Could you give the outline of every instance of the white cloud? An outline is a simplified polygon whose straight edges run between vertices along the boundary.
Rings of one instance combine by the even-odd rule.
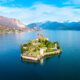
[[[11,7],[2,7],[1,5],[0,10],[0,14],[1,16],[5,16],[19,19],[20,20],[26,24],[34,22],[40,22],[49,20],[52,21],[56,21],[61,22],[69,20],[70,21],[80,21],[80,9],[73,8],[69,7],[63,7],[61,8],[57,7],[44,4],[35,4],[31,7],[27,8]]]

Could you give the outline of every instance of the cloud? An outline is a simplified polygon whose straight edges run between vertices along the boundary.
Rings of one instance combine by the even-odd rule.
[[[3,16],[14,18],[18,19],[25,23],[26,24],[32,23],[35,22],[39,22],[48,21],[46,20],[54,21],[63,22],[68,20],[71,21],[80,21],[80,9],[79,8],[77,9],[78,8],[66,7],[59,7],[61,8],[58,7],[45,4],[35,4],[30,7],[28,8],[23,8],[19,7],[21,8],[17,7],[8,7],[0,6],[0,15]]]

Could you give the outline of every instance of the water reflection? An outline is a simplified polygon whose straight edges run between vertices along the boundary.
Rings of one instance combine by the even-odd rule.
[[[41,59],[40,60],[40,64],[43,64],[44,60],[43,58]]]

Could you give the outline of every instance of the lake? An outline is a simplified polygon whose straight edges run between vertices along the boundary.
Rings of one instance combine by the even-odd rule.
[[[21,56],[19,55],[21,55],[20,46],[21,44],[26,42],[28,41],[36,38],[36,32],[26,33],[16,33],[0,35],[0,80],[80,80],[80,31],[74,31],[58,30],[44,30],[40,32],[42,33],[51,41],[58,41],[62,49],[62,52],[60,56],[59,57],[57,56],[46,59],[43,64],[37,63],[38,64],[25,62],[21,60]]]

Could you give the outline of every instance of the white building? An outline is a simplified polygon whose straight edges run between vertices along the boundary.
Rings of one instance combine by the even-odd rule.
[[[40,50],[40,55],[43,56],[44,54],[44,49],[42,47]]]

